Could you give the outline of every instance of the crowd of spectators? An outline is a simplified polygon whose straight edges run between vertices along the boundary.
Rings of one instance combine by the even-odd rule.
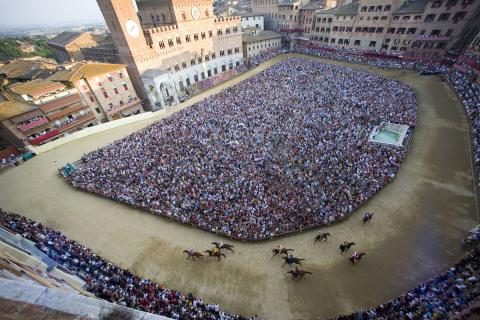
[[[129,271],[116,266],[97,255],[93,251],[78,243],[69,239],[60,232],[51,229],[30,219],[0,209],[0,225],[35,243],[38,248],[61,266],[80,277],[86,282],[85,289],[99,298],[121,305],[151,313],[158,314],[175,319],[233,320],[248,320],[242,316],[229,314],[221,310],[217,304],[209,304],[191,294],[183,295],[179,291],[169,289],[148,279],[143,279],[133,274]]]
[[[399,297],[369,310],[360,310],[351,314],[337,317],[336,320],[360,320],[375,319],[390,320],[437,319],[451,319],[467,307],[480,296],[480,284],[479,280],[480,272],[480,256],[479,251],[475,249],[465,255],[459,262],[454,265],[447,271],[438,275],[432,279],[420,284],[413,289],[403,294]]]
[[[289,58],[244,81],[127,137],[81,157],[85,162],[66,178],[73,186],[207,230],[237,239],[258,240],[332,222],[347,216],[392,180],[406,154],[405,148],[374,144],[368,141],[369,134],[375,126],[390,122],[416,126],[416,101],[414,91],[400,82],[377,75],[334,65],[294,58]]]
[[[442,63],[430,61],[415,60],[393,59],[393,57],[390,59],[366,55],[366,52],[352,49],[345,49],[337,48],[334,50],[327,50],[328,48],[320,48],[301,46],[297,46],[294,52],[316,56],[322,58],[358,64],[362,64],[380,68],[411,70],[416,70],[414,71],[436,74],[444,73],[448,71],[449,67]]]
[[[247,70],[246,65],[242,64],[239,66],[209,78],[196,83],[188,87],[187,89],[189,96],[195,95],[204,91],[212,88],[246,71]]]
[[[289,52],[288,51],[288,50],[284,48],[274,48],[276,49],[271,49],[263,51],[249,58],[249,63],[251,67],[255,67],[264,62],[271,59],[280,54]]]
[[[453,70],[446,74],[446,79],[457,93],[463,104],[470,121],[472,141],[472,145],[477,171],[477,173],[480,172],[480,85],[474,81],[467,75],[455,70]],[[479,176],[476,183],[480,183],[480,178]]]

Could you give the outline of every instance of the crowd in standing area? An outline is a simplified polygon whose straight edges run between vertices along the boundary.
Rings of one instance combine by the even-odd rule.
[[[336,320],[367,320],[371,319],[394,320],[439,319],[452,319],[473,302],[480,296],[480,284],[479,280],[480,272],[480,254],[476,248],[465,255],[459,262],[455,264],[446,271],[406,292],[399,297],[368,310],[360,310],[351,314],[337,317]]]
[[[237,239],[258,240],[332,222],[346,217],[393,179],[406,153],[403,147],[384,146],[368,142],[368,137],[374,126],[390,122],[416,126],[416,101],[414,91],[405,84],[373,74],[302,59],[289,58],[242,82],[127,137],[83,156],[84,163],[66,178],[73,186],[201,228]]]
[[[322,58],[358,64],[362,64],[380,68],[411,70],[414,70],[419,72],[440,73],[448,72],[449,67],[443,63],[427,61],[408,60],[398,59],[388,59],[372,56],[364,55],[365,52],[351,49],[337,49],[333,51],[329,51],[321,48],[310,48],[297,46],[294,52],[316,56]]]
[[[93,251],[78,243],[69,239],[60,232],[51,229],[30,219],[0,209],[0,225],[35,243],[35,246],[60,265],[78,276],[86,282],[85,289],[99,298],[127,307],[176,319],[229,320],[248,320],[242,316],[229,314],[221,310],[218,304],[209,304],[191,294],[184,295],[176,290],[167,289],[162,285],[154,282],[149,279],[143,279],[133,274],[129,271],[116,266],[97,255]]]
[[[247,70],[246,66],[243,63],[239,66],[209,78],[196,83],[190,86],[186,89],[189,96],[191,96],[212,88],[233,78]]]
[[[476,165],[477,173],[480,173],[480,84],[472,81],[470,77],[465,74],[455,70],[453,70],[445,75],[447,80],[456,92],[463,104],[470,121],[472,144],[472,151],[474,154],[474,158]],[[479,176],[476,182],[480,184],[480,178]]]

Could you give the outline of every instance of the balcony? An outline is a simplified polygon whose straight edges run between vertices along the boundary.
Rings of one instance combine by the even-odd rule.
[[[138,104],[140,104],[140,100],[137,98],[133,98],[131,101],[126,103],[122,105],[116,106],[106,112],[107,116],[109,117],[119,112],[127,109]]]
[[[432,35],[430,36],[418,36],[417,35],[416,40],[429,41],[447,41],[451,38],[448,36],[438,36]]]
[[[47,133],[43,135],[30,140],[30,142],[32,145],[36,145],[41,143],[47,140],[60,134],[61,133],[57,130],[52,130]]]
[[[54,121],[63,118],[68,115],[77,111],[89,108],[85,107],[81,102],[70,106],[65,109],[58,112],[56,112],[47,116],[49,120]]]
[[[90,121],[96,118],[94,114],[90,113],[83,116],[79,116],[75,121],[71,122],[60,127],[57,129],[62,133],[71,130],[71,129]]]
[[[31,123],[21,125],[17,125],[17,129],[22,132],[25,132],[31,129],[49,122],[47,118],[42,118],[35,121],[29,122]]]

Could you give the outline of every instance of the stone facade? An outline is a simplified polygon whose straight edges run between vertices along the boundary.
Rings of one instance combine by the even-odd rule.
[[[242,42],[243,52],[244,57],[248,58],[253,56],[263,51],[269,50],[281,47],[281,35],[277,33],[270,31],[266,31],[258,29],[252,28],[244,30],[243,38]]]
[[[241,50],[241,17],[217,18],[213,15],[212,0],[194,2],[183,0],[160,1],[148,0],[138,0],[136,9],[130,0],[97,0],[109,28],[113,42],[118,52],[120,60],[126,65],[135,89],[141,98],[154,110],[163,106],[167,106],[178,101],[178,95],[190,85],[243,63],[243,58]],[[175,90],[162,90],[158,87],[154,87],[152,92],[149,88],[153,82]],[[152,79],[146,87],[141,78],[146,79],[153,74],[157,76],[156,81]]]
[[[264,18],[263,14],[255,13],[248,13],[246,14],[242,14],[241,20],[241,24],[242,30],[244,30],[248,28],[257,28],[263,30],[264,30]]]
[[[104,37],[87,32],[82,33],[70,32],[64,32],[48,41],[48,45],[53,52],[57,61],[61,63],[71,61],[80,61],[85,59],[81,51],[81,48],[88,47],[92,47],[96,46],[104,41]]]
[[[78,69],[72,76],[71,81],[78,90],[86,103],[90,108],[99,122],[104,122],[119,119],[130,115],[142,113],[143,109],[139,98],[134,89],[124,65],[104,64],[92,63],[94,64],[88,64]],[[84,68],[88,68],[87,72],[83,71]]]
[[[416,56],[443,56],[447,51],[460,49],[459,41],[466,32],[472,19],[478,19],[480,3],[469,0],[457,0],[399,1],[364,0],[329,10],[317,11],[316,19],[312,28],[314,32],[308,35],[308,39],[314,43],[323,44],[344,48],[351,48],[384,52],[390,54],[398,54]]]

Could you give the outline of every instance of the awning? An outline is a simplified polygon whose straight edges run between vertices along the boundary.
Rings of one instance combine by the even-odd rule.
[[[54,130],[50,131],[44,135],[38,137],[30,140],[30,143],[33,145],[39,144],[40,143],[51,138],[56,136],[60,134],[61,133],[57,130]]]

